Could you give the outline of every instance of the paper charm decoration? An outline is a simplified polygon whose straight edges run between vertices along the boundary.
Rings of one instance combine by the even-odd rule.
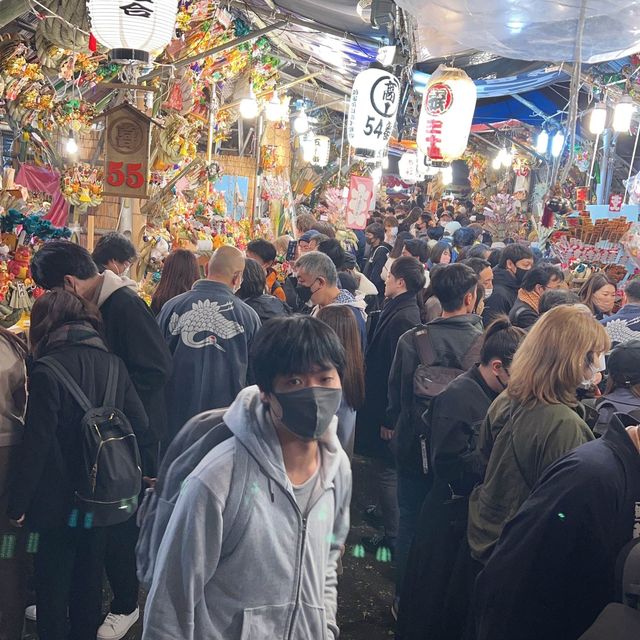
[[[374,196],[374,184],[372,179],[368,177],[356,176],[351,176],[346,212],[346,224],[347,228],[356,229],[365,229],[371,201]]]

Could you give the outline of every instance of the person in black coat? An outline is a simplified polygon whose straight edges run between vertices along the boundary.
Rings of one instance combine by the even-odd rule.
[[[392,247],[384,241],[385,237],[385,230],[383,225],[379,223],[372,223],[365,229],[366,241],[371,249],[369,257],[365,264],[363,272],[364,276],[372,282],[378,290],[378,300],[379,306],[383,304],[385,296],[385,282],[381,275]]]
[[[365,353],[365,402],[358,414],[358,426],[356,430],[356,451],[377,460],[380,485],[380,503],[385,530],[385,539],[369,541],[372,545],[393,548],[397,534],[398,518],[394,459],[389,446],[389,433],[383,426],[388,401],[387,384],[398,341],[403,334],[420,324],[420,312],[417,301],[417,294],[425,287],[424,267],[413,257],[402,257],[395,260],[386,283],[387,300]]]
[[[615,415],[602,438],[583,445],[557,461],[547,469],[518,513],[506,526],[498,544],[476,583],[474,611],[477,617],[477,640],[576,640],[589,628],[606,605],[615,601],[619,586],[614,579],[617,558],[625,545],[640,535],[640,429],[635,425],[626,430],[619,418]]]
[[[130,286],[127,282],[108,269],[101,275],[87,250],[73,242],[58,240],[45,243],[35,254],[30,265],[34,281],[45,290],[60,287],[73,291],[85,299],[97,305],[102,315],[105,338],[108,348],[122,359],[147,414],[151,436],[144,442],[139,444],[143,476],[155,477],[159,461],[160,443],[167,437],[167,411],[164,392],[171,370],[171,356],[151,310]],[[110,527],[105,560],[106,572],[114,595],[108,624],[116,624],[122,629],[131,627],[138,618],[138,583],[136,573],[135,549],[138,533],[135,519],[130,519],[120,525]]]
[[[291,310],[286,303],[274,296],[266,293],[266,276],[264,270],[258,262],[250,258],[246,258],[243,275],[242,284],[235,294],[257,313],[262,323],[279,316],[291,314]]]
[[[101,324],[97,308],[73,293],[58,289],[47,293],[36,301],[31,314],[31,344],[35,359],[29,379],[29,396],[20,465],[12,483],[8,513],[18,527],[25,525],[39,534],[38,552],[34,555],[38,634],[44,640],[84,640],[95,637],[101,620],[103,558],[109,527],[95,526],[74,508],[74,492],[80,485],[83,464],[81,422],[84,411],[50,369],[39,361],[44,356],[54,358],[66,369],[94,406],[102,407],[110,362],[115,364],[117,375],[116,407],[124,412],[141,443],[148,434],[147,417],[124,364],[117,356],[109,353],[100,335]],[[67,636],[67,608],[72,632]]]
[[[517,295],[517,299],[511,310],[509,317],[511,323],[520,328],[527,329],[533,326],[538,319],[540,314],[539,308],[541,297],[546,290],[554,290],[562,285],[564,278],[562,272],[559,268],[549,264],[541,264],[531,269],[525,274],[522,285]]]
[[[430,449],[430,473],[433,478],[433,486],[423,505],[410,551],[402,587],[396,635],[397,640],[420,640],[430,638],[458,640],[465,628],[469,596],[460,591],[467,583],[456,585],[452,579],[454,568],[466,531],[468,496],[482,476],[482,463],[476,458],[476,444],[480,427],[492,402],[508,384],[508,370],[515,352],[525,334],[523,330],[515,327],[503,316],[492,323],[485,331],[479,363],[454,380],[433,401],[429,411],[427,432]]]
[[[497,316],[503,314],[508,316],[517,298],[518,290],[522,284],[526,272],[532,268],[534,263],[533,253],[528,247],[515,243],[507,246],[502,250],[498,267],[494,268],[493,291],[491,296],[485,300],[485,306],[483,314],[483,320],[486,326]]]

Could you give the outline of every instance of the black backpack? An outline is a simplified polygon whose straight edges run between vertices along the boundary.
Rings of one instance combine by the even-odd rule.
[[[82,454],[81,469],[74,487],[75,507],[84,517],[84,526],[111,526],[128,520],[137,508],[142,478],[140,456],[135,435],[129,421],[122,411],[115,406],[118,377],[118,364],[115,357],[110,357],[105,395],[101,406],[94,407],[85,394],[63,365],[52,357],[46,357],[37,361],[48,367],[57,379],[68,391],[84,412],[80,425],[80,433]]]
[[[413,404],[413,425],[419,425],[414,436],[418,441],[421,469],[424,474],[428,474],[430,454],[428,444],[429,436],[429,413],[433,399],[439,394],[455,379],[464,373],[479,360],[479,352],[476,347],[480,344],[477,340],[460,363],[460,368],[435,365],[437,358],[427,326],[414,332],[414,346],[420,362],[414,373],[413,380],[414,399]]]

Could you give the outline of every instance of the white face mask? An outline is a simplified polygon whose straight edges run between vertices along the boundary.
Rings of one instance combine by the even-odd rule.
[[[594,383],[594,379],[598,373],[603,372],[606,368],[606,362],[605,355],[601,354],[598,359],[597,363],[589,365],[589,369],[592,373],[591,378],[583,380],[581,386],[587,388],[591,387]]]
[[[484,292],[484,298],[485,300],[489,298],[492,294],[493,293],[493,289],[485,289]]]

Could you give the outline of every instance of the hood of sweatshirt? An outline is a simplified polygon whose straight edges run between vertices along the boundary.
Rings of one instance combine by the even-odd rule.
[[[137,284],[129,278],[119,276],[107,269],[101,274],[102,282],[97,301],[97,306],[101,307],[111,295],[120,289],[127,287],[137,293]]]
[[[292,486],[285,469],[281,446],[267,408],[260,399],[260,392],[257,386],[252,386],[242,390],[224,415],[224,421],[237,439],[242,443],[266,474],[283,487],[292,492]],[[328,428],[319,440],[321,452],[321,482],[323,490],[331,485],[338,472],[342,457],[346,456],[337,437],[337,419],[335,415]]]

